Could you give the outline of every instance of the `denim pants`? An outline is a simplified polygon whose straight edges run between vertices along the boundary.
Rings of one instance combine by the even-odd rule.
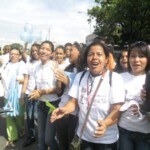
[[[37,105],[38,101],[36,100],[32,100],[34,101],[29,100],[28,95],[29,94],[25,94],[24,100],[25,100],[26,111],[26,115],[27,119],[26,126],[27,129],[26,138],[35,137],[35,132],[34,119],[37,119]]]
[[[50,122],[50,120],[51,114],[48,114],[49,109],[45,104],[45,102],[41,102],[41,100],[38,104],[38,110],[37,108],[38,112],[38,144],[39,150],[47,150],[47,149],[49,146],[51,150],[59,150],[58,145],[56,139],[56,133],[55,124]],[[53,102],[52,104],[56,106],[58,105],[58,102]]]
[[[119,128],[119,150],[150,150],[150,133],[148,134],[146,134],[138,132],[129,131],[120,127]]]
[[[117,142],[110,144],[105,144],[97,143],[93,143],[83,140],[82,141],[80,150],[117,150],[118,148],[118,142]],[[127,148],[126,150],[128,150]]]

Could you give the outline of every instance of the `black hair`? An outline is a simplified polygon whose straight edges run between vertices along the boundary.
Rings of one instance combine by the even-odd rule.
[[[118,73],[122,73],[123,71],[123,69],[121,65],[120,64],[120,60],[122,56],[123,51],[124,52],[127,52],[128,54],[128,49],[123,49],[120,54],[119,54],[117,58],[115,70],[114,71]]]
[[[32,62],[36,59],[33,58],[32,51],[32,47],[34,47],[35,46],[38,50],[39,53],[40,45],[41,44],[35,43],[33,45],[32,43],[30,54],[30,62]]]
[[[83,50],[78,42],[75,42],[71,45],[77,48],[76,49],[80,52],[80,56],[78,60],[78,64],[77,68],[78,72],[83,71],[84,70],[84,66],[82,64],[83,60],[82,60],[84,56],[82,55],[84,55],[83,51],[85,50]],[[73,72],[73,68],[76,66],[74,64],[70,64],[65,70],[71,72]]]
[[[147,72],[150,68],[150,50],[147,43],[142,41],[138,41],[134,43],[129,46],[128,57],[128,59],[129,59],[131,52],[133,49],[137,49],[139,54],[141,55],[145,55],[143,56],[146,57],[148,61],[147,65],[146,66],[145,70],[146,74]],[[131,72],[131,68],[128,60],[128,67],[129,72]]]
[[[81,52],[82,50],[82,49],[79,43],[77,42],[75,42],[71,45],[77,48],[77,50]]]
[[[64,54],[65,53],[65,49],[61,44],[59,47],[58,45],[55,49],[55,52],[57,48],[58,50],[58,48],[63,50]]]
[[[72,46],[72,44],[68,42],[69,43],[66,43],[64,47],[66,48],[68,46]]]
[[[45,40],[47,41],[43,41],[40,46],[40,49],[42,45],[46,43],[50,45],[51,47],[52,53],[54,50],[54,45],[51,41]]]

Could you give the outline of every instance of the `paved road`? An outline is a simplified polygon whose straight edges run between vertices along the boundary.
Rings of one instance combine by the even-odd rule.
[[[0,116],[0,150],[37,150],[37,142],[36,142],[30,146],[25,148],[22,147],[22,144],[24,140],[24,138],[19,139],[15,144],[15,147],[5,147],[6,141],[7,141],[6,126],[6,121],[4,117]],[[0,107],[2,107],[3,103],[1,99],[0,102]]]

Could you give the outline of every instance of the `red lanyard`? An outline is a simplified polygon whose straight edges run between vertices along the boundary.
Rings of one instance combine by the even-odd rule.
[[[88,81],[90,76],[90,72],[87,80],[87,93],[88,107],[87,108],[89,109],[92,101],[93,101],[100,86],[104,78],[104,76],[106,72],[105,70],[103,73],[104,74],[102,74],[98,84],[94,93],[93,96],[90,95],[92,90],[90,90],[89,92],[89,82]],[[92,89],[93,83],[91,85],[91,89]]]

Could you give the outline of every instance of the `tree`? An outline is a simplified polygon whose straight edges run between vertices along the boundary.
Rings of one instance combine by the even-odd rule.
[[[143,40],[150,43],[150,0],[99,0],[95,0],[95,1],[98,5],[92,8],[93,9],[88,10],[88,14],[92,17],[96,19],[95,34],[105,37],[109,39],[116,44],[122,45],[126,44],[130,44],[132,42],[139,40]]]

